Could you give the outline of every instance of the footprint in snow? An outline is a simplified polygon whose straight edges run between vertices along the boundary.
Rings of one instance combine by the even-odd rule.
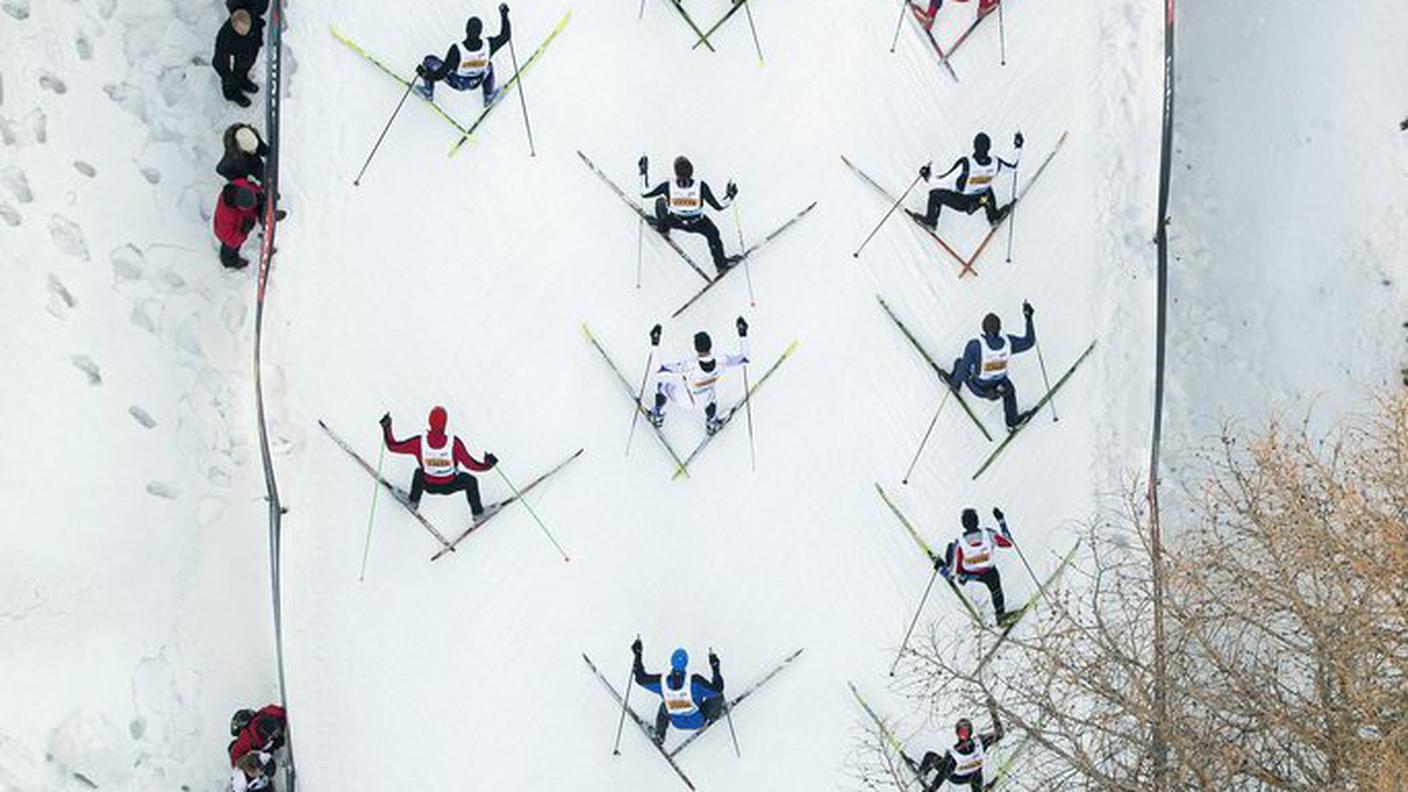
[[[85,355],[76,355],[71,358],[72,364],[87,376],[89,385],[100,385],[102,381],[100,370],[96,363],[92,359]]]
[[[162,178],[161,172],[157,169],[153,167],[147,166],[140,169],[141,176],[149,183],[153,185],[159,184]]]
[[[44,72],[39,78],[39,85],[46,90],[48,90],[58,95],[64,95],[67,91],[67,84],[61,79],[52,73]]]
[[[89,260],[90,256],[82,229],[71,220],[61,215],[56,214],[51,216],[49,227],[51,238],[55,246],[62,252],[69,256],[83,260]]]
[[[2,200],[0,200],[0,219],[7,225],[11,227],[16,227],[22,224],[22,219],[17,210]]]
[[[47,142],[47,115],[41,110],[36,109],[30,116],[30,123],[32,133],[36,142],[41,144]]]
[[[93,54],[93,46],[91,41],[85,33],[80,32],[76,37],[75,42],[76,51],[81,61],[87,61],[91,59]]]
[[[6,14],[20,21],[26,20],[30,14],[29,0],[4,0],[0,7]]]
[[[84,161],[75,160],[72,166],[81,174],[90,178],[95,177],[97,172],[94,166]]]
[[[139,406],[132,404],[129,408],[129,413],[143,428],[150,429],[156,427],[156,422],[149,413]]]
[[[48,290],[51,294],[47,309],[55,317],[62,319],[66,318],[68,311],[77,306],[77,300],[56,275],[50,273],[48,277]]]
[[[146,486],[146,491],[151,495],[165,499],[172,500],[178,498],[178,493],[173,487],[161,482],[151,481]]]
[[[3,73],[0,73],[0,106],[3,106],[4,97],[3,82]]]
[[[134,245],[129,243],[115,248],[110,252],[109,257],[114,273],[114,283],[119,284],[131,281],[138,280],[142,277],[145,260],[145,254]]]
[[[25,172],[17,166],[11,165],[0,170],[0,184],[13,194],[17,201],[22,204],[33,202],[33,193],[29,186]]]

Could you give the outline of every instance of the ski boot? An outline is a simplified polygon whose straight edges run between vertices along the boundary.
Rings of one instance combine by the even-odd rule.
[[[1030,410],[1020,413],[1016,423],[1007,427],[1009,434],[1014,433],[1030,421],[1034,414],[1035,410]]]
[[[954,583],[954,575],[952,569],[946,564],[939,562],[935,567],[938,572],[950,583]]]
[[[724,424],[724,420],[716,415],[706,418],[706,433],[711,436],[715,434],[721,429]]]
[[[997,615],[996,621],[999,628],[1006,629],[1013,625],[1022,616],[1022,610],[1005,612]]]
[[[646,417],[648,422],[654,427],[658,429],[662,427],[665,417],[662,411],[655,408],[651,408],[646,411]]]
[[[426,82],[417,82],[414,87],[414,91],[427,101],[433,101],[433,84]]]
[[[995,217],[991,220],[990,224],[993,228],[1001,223],[1012,210],[1013,203],[1010,203],[997,210]]]
[[[721,276],[730,269],[737,265],[743,258],[741,255],[731,255],[725,257],[715,265],[717,273]]]
[[[936,223],[930,223],[926,215],[910,210],[906,209],[905,212],[909,216],[916,222],[925,228],[931,231],[936,230]]]
[[[501,87],[497,87],[491,91],[487,92],[483,95],[483,105],[486,109],[495,102],[501,94],[504,89]]]

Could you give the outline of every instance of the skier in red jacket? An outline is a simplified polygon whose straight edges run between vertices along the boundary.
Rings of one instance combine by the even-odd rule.
[[[477,461],[470,455],[461,439],[446,433],[447,415],[445,408],[436,405],[430,412],[428,419],[429,430],[424,434],[397,441],[392,432],[392,419],[388,412],[380,420],[387,449],[395,453],[408,454],[416,457],[419,463],[413,478],[407,505],[414,510],[418,508],[422,493],[427,491],[437,495],[465,491],[473,517],[477,520],[484,511],[476,478],[465,471],[486,472],[494,467],[499,459],[492,453],[486,451],[483,462]]]
[[[931,28],[938,12],[942,6],[944,0],[929,0],[927,11],[920,7],[918,3],[911,0],[911,4],[926,29]],[[996,8],[1000,0],[979,0],[978,9],[978,17],[982,18]],[[954,0],[958,2],[968,2],[968,0]]]

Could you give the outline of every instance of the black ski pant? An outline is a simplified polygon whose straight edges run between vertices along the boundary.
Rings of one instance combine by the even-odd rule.
[[[723,713],[723,696],[719,695],[704,700],[699,706],[705,720],[706,725],[714,723]],[[655,732],[657,740],[662,740],[670,722],[668,711],[663,700],[658,709],[655,724]]]
[[[453,481],[446,483],[426,481],[423,470],[417,469],[413,477],[409,501],[413,507],[418,507],[423,492],[443,495],[464,491],[466,495],[473,516],[477,517],[484,512],[477,481],[474,477],[464,472],[458,473]]]
[[[1006,426],[1010,428],[1016,425],[1020,418],[1015,387],[1009,379],[1005,377],[992,383],[982,383],[975,379],[968,379],[967,384],[972,393],[986,400],[1002,399]],[[962,359],[955,361],[955,371],[962,368]]]
[[[942,188],[930,190],[925,220],[931,227],[936,225],[942,208],[949,207],[967,214],[973,214],[979,207],[983,208],[990,224],[995,223],[1001,218],[995,196],[990,188],[979,194],[966,194]]]
[[[704,215],[694,218],[685,218],[669,213],[667,204],[664,198],[658,198],[655,204],[655,229],[663,233],[671,229],[677,229],[690,233],[703,235],[707,242],[714,266],[720,273],[727,268],[726,257],[720,231],[711,219]]]
[[[937,792],[946,781],[952,783],[956,788],[968,787],[971,792],[983,792],[983,775],[980,771],[975,773],[961,774],[938,775],[923,788],[928,792]],[[946,754],[940,754],[933,751],[927,751],[921,761],[920,770],[921,774],[926,774],[933,768],[942,769],[947,766],[952,766],[945,764]]]
[[[981,573],[972,573],[959,571],[959,573],[978,580],[985,584],[989,591],[996,615],[999,619],[1006,613],[1005,606],[1005,598],[1002,588],[1000,574],[995,566]],[[946,549],[945,564],[950,570],[954,569],[956,543],[951,542]]]

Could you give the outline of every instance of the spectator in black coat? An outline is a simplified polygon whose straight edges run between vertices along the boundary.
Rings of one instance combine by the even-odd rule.
[[[223,137],[224,153],[215,171],[229,182],[244,177],[262,184],[264,180],[265,166],[264,160],[269,150],[267,145],[252,126],[241,123],[236,123],[227,128]]]
[[[259,87],[249,79],[248,72],[254,64],[262,44],[264,19],[243,8],[238,8],[232,12],[217,34],[212,65],[221,78],[223,95],[229,100],[243,107],[248,107],[252,101],[244,94],[257,92]]]

